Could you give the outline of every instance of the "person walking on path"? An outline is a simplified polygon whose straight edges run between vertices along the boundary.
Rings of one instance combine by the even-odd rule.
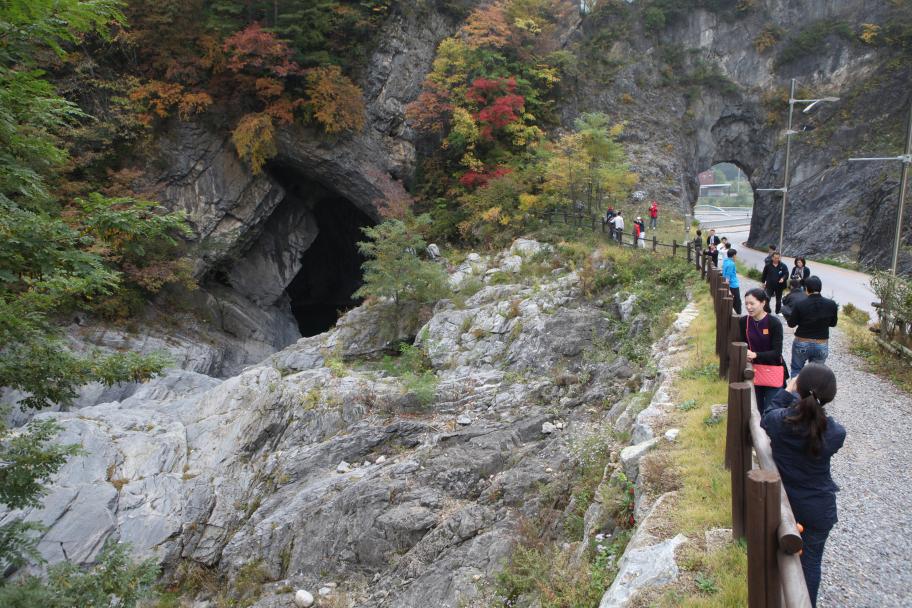
[[[717,246],[721,243],[721,239],[717,236],[715,229],[710,229],[706,241],[707,247],[713,245]]]
[[[636,238],[636,243],[637,247],[645,249],[646,246],[645,235],[646,232],[645,223],[642,218],[638,216],[636,222],[639,229]]]
[[[791,274],[791,279],[798,279],[801,283],[801,289],[804,289],[804,282],[810,275],[810,271],[806,263],[806,258],[799,256],[794,259],[794,265]]]
[[[769,264],[772,260],[773,255],[776,251],[776,246],[772,244],[771,244],[769,245],[768,246],[768,253],[764,260],[764,265]]]
[[[657,230],[658,206],[657,201],[653,200],[650,207],[649,207],[650,227],[651,230]]]
[[[789,272],[787,266],[781,262],[781,256],[778,252],[774,252],[769,263],[764,268],[762,273],[761,280],[771,300],[775,295],[776,301],[775,313],[780,315],[782,293],[786,286],[786,282],[789,276]]]
[[[743,298],[747,314],[739,320],[740,341],[748,343],[747,359],[752,363],[773,366],[781,366],[783,370],[783,383],[778,386],[761,386],[755,378],[755,392],[759,411],[762,415],[769,407],[773,397],[785,384],[784,379],[787,374],[782,356],[783,330],[781,322],[775,317],[767,313],[769,296],[764,289],[755,288],[748,291]]]
[[[834,301],[821,295],[822,283],[818,276],[810,276],[805,282],[807,297],[796,305],[787,319],[789,327],[797,327],[792,345],[791,364],[791,375],[796,376],[807,363],[825,363],[828,354],[829,328],[838,325],[838,306]]]
[[[615,217],[612,219],[611,224],[614,230],[614,235],[618,243],[622,243],[622,238],[624,227],[624,220],[622,216],[622,212],[618,211]]]
[[[825,412],[824,406],[836,397],[836,375],[824,365],[808,364],[797,377],[790,380],[785,388],[775,395],[771,407],[762,417],[760,425],[769,435],[773,455],[796,520],[804,528],[802,532],[803,549],[800,560],[812,605],[816,606],[821,577],[821,562],[827,537],[838,519],[835,493],[840,490],[831,477],[830,459],[843,446],[846,436],[846,429]]]
[[[737,253],[736,249],[729,249],[726,253],[727,257],[723,260],[722,271],[723,277],[727,279],[729,283],[729,287],[732,297],[733,308],[736,314],[740,316],[742,312],[740,293],[740,282],[737,275],[735,260]]]
[[[802,282],[798,279],[792,278],[789,285],[790,289],[789,293],[784,296],[782,306],[782,314],[786,321],[788,322],[796,305],[800,302],[804,300],[807,296],[802,287]]]

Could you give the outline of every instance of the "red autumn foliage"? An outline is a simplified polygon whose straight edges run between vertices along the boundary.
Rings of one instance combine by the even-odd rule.
[[[273,34],[263,29],[259,23],[253,23],[244,29],[230,36],[223,45],[223,50],[229,56],[228,68],[236,73],[246,71],[258,74],[268,72],[278,77],[284,77],[301,72],[300,68],[295,62],[291,60],[292,52],[288,45]]]
[[[406,109],[407,118],[414,128],[420,131],[428,133],[442,133],[447,119],[453,110],[453,106],[449,101],[449,93],[444,89],[431,83],[426,83],[425,87],[416,100],[409,104]]]
[[[481,125],[480,133],[481,137],[488,139],[492,139],[494,129],[500,129],[520,119],[519,113],[523,112],[525,100],[521,95],[510,94],[494,99],[494,103],[478,112],[476,118]]]
[[[514,77],[504,79],[496,79],[478,78],[474,80],[466,94],[466,100],[482,105],[486,105],[495,97],[510,93],[514,93],[516,88],[516,81]]]
[[[519,120],[525,106],[525,98],[515,93],[516,85],[515,78],[505,79],[491,79],[479,78],[474,81],[466,95],[467,100],[478,104],[479,109],[474,116],[480,126],[479,134],[483,139],[492,140],[494,136],[494,131],[505,127]]]
[[[473,170],[469,170],[459,178],[459,183],[465,187],[472,189],[480,188],[488,184],[490,181],[508,174],[512,172],[512,169],[505,167],[498,167],[490,171],[484,172],[477,172]]]

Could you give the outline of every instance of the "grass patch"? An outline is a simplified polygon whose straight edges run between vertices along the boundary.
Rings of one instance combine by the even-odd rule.
[[[715,352],[714,317],[710,298],[701,289],[696,299],[700,314],[693,321],[688,331],[692,352],[690,373],[682,375],[673,388],[678,403],[695,402],[696,406],[687,410],[678,409],[674,416],[673,425],[681,428],[679,440],[672,449],[673,460],[678,466],[682,482],[682,499],[675,515],[677,527],[686,534],[698,533],[710,528],[730,526],[730,475],[724,468],[725,425],[704,423],[711,417],[710,405],[727,402],[727,383],[715,373],[718,364]]]
[[[860,265],[856,262],[833,258],[825,257],[814,260],[818,263],[842,268],[855,271],[861,270]]]
[[[745,545],[736,542],[708,554],[698,549],[681,550],[682,571],[678,583],[655,597],[650,598],[648,603],[637,602],[635,606],[647,606],[659,608],[741,608],[747,605],[747,570]]]
[[[388,374],[399,378],[406,392],[414,394],[423,405],[429,405],[434,400],[438,379],[426,354],[423,349],[407,343],[402,343],[399,349],[400,354],[396,357],[386,356],[379,362],[379,367]]]
[[[762,271],[756,268],[747,266],[742,262],[736,260],[736,268],[738,275],[760,282],[762,277]]]
[[[912,365],[907,358],[898,356],[886,350],[875,341],[874,336],[868,329],[868,314],[850,305],[844,305],[842,309],[842,318],[849,321],[845,323],[840,323],[840,328],[845,332],[848,339],[850,352],[861,358],[865,363],[865,371],[890,380],[898,387],[906,393],[912,394]]]
[[[674,533],[681,532],[693,539],[701,539],[708,529],[731,526],[731,500],[730,473],[724,469],[725,424],[723,416],[711,416],[711,405],[727,401],[727,382],[718,378],[712,303],[704,289],[698,289],[696,299],[699,312],[687,332],[690,367],[679,376],[672,389],[677,403],[670,425],[681,429],[677,442],[652,453],[644,461],[648,477],[656,476],[664,489],[678,489],[678,498],[667,522]],[[652,590],[637,598],[633,605],[639,607],[741,607],[747,605],[747,575],[746,552],[742,544],[729,544],[708,553],[698,545],[688,545],[678,552],[678,561],[682,571],[678,580],[669,586]],[[673,465],[673,474],[664,472]]]

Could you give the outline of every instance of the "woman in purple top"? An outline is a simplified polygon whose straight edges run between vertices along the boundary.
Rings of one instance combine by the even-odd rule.
[[[831,477],[830,468],[831,457],[842,447],[846,436],[845,428],[825,413],[824,406],[833,400],[836,394],[836,378],[832,371],[824,365],[808,363],[796,378],[790,380],[785,390],[779,391],[760,423],[770,437],[773,455],[796,520],[804,526],[801,562],[811,600],[815,606],[821,575],[821,563],[824,546],[831,529],[837,521],[836,493],[839,489]]]
[[[782,356],[783,330],[781,322],[766,311],[770,297],[764,289],[756,288],[748,291],[744,297],[744,305],[748,314],[739,321],[740,341],[748,343],[747,357],[750,362],[771,365],[781,365],[785,368]],[[755,386],[758,408],[761,415],[769,408],[773,397],[782,387]],[[784,378],[789,375],[785,370]]]

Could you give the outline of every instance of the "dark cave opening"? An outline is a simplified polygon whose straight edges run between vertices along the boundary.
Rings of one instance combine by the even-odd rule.
[[[333,327],[341,313],[361,303],[352,296],[362,283],[361,265],[365,260],[358,250],[357,242],[365,239],[362,228],[376,223],[346,198],[314,182],[286,172],[277,172],[276,175],[286,189],[288,201],[308,206],[316,221],[318,233],[313,242],[301,256],[301,268],[286,289],[293,314],[303,336],[315,336]]]

